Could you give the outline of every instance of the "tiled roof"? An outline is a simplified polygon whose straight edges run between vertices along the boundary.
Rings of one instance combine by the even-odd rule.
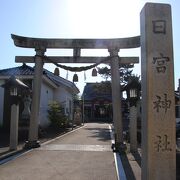
[[[59,76],[55,75],[53,75],[55,74],[51,72],[45,69],[44,68],[44,72],[43,72],[45,76],[55,83],[58,87],[59,86],[63,84],[71,88],[73,88],[73,87],[77,89],[79,91],[78,89],[73,82],[67,80]]]
[[[0,76],[10,76],[15,75],[13,76],[26,75],[33,75],[34,73],[34,68],[31,67],[26,65],[27,64],[22,64],[24,65],[16,67],[5,69],[0,70]]]
[[[87,83],[85,87],[83,92],[84,100],[89,101],[91,101],[97,99],[105,99],[110,101],[112,100],[111,89],[112,88],[102,88],[102,83]]]
[[[99,83],[95,82],[97,83],[87,83],[84,89],[83,93],[82,98],[84,98],[85,101],[92,101],[100,99],[109,100],[107,101],[112,101],[112,97],[111,82],[107,81]],[[122,99],[123,100],[124,100],[123,96]]]
[[[34,75],[34,68],[29,66],[24,63],[22,66],[15,67],[6,69],[0,70],[0,76],[12,76],[12,75],[16,76],[20,76],[24,75],[25,76]],[[58,86],[63,85],[68,86],[66,87],[72,88],[78,92],[79,92],[78,88],[76,87],[74,83],[63,78],[59,76],[55,75],[51,72],[45,69],[43,71],[43,75],[45,76]]]

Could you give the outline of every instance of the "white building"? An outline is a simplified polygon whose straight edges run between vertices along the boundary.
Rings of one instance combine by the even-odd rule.
[[[43,128],[43,126],[47,126],[49,122],[47,116],[48,104],[52,101],[57,101],[61,103],[61,104],[64,108],[66,114],[72,119],[73,115],[73,99],[74,95],[78,94],[79,92],[78,88],[76,87],[74,83],[67,80],[45,69],[44,68],[41,87],[40,108],[39,113],[39,123]],[[34,68],[31,67],[25,64],[21,66],[0,70],[0,85],[4,84],[10,77],[10,76],[14,75],[17,79],[19,79],[32,89],[33,83],[34,72]],[[10,122],[10,97],[8,92],[4,88],[0,87],[0,126],[4,125],[8,126]],[[20,106],[20,117],[23,110]]]

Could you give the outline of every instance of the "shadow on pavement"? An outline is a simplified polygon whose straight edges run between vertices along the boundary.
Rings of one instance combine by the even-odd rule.
[[[126,176],[127,180],[136,180],[136,178],[135,177],[132,169],[127,156],[125,152],[124,154],[120,154],[120,156],[122,163]]]
[[[176,180],[180,180],[180,152],[176,152]]]
[[[111,138],[110,133],[108,128],[84,128],[87,130],[93,131],[92,132],[93,135],[89,137],[93,137],[96,138],[100,141],[107,141],[111,140]]]
[[[132,152],[132,154],[135,160],[138,164],[141,168],[141,157],[139,152]]]

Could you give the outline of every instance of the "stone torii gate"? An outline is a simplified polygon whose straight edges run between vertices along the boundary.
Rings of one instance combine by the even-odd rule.
[[[28,147],[36,147],[40,146],[38,142],[38,118],[40,98],[41,87],[41,83],[43,70],[43,64],[46,63],[99,63],[104,62],[107,57],[82,57],[80,53],[81,49],[108,49],[110,54],[110,58],[108,62],[111,66],[112,82],[112,86],[113,118],[115,133],[115,146],[116,150],[120,150],[123,144],[122,116],[121,109],[121,103],[120,101],[121,97],[119,69],[119,64],[131,64],[140,62],[138,57],[123,57],[119,58],[118,53],[120,49],[135,48],[140,47],[140,37],[138,36],[129,38],[111,39],[49,39],[22,37],[23,36],[12,35],[12,39],[14,40],[14,44],[19,47],[28,48],[34,48],[36,52],[35,57],[20,56],[16,56],[15,62],[35,63],[35,71],[33,89],[33,95],[30,122],[29,139],[26,145]],[[58,56],[48,56],[49,62],[44,55],[47,48],[69,49],[73,49],[73,56],[66,57]]]

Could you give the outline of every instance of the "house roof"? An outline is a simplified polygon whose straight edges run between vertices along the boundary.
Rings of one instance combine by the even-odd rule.
[[[10,68],[0,70],[0,76],[12,76],[12,75],[16,76],[29,75],[33,75],[34,73],[34,68],[29,66],[28,67],[25,63],[21,66]]]
[[[112,101],[111,88],[102,88],[102,83],[87,83],[85,87],[83,92],[83,96],[84,100],[88,101],[92,101],[98,99],[103,99],[107,100]]]
[[[104,81],[106,82],[94,83],[86,83],[86,86],[84,87],[83,96],[82,94],[82,99],[84,98],[85,101],[89,101],[104,100],[112,101],[112,97],[111,82],[109,81]],[[123,96],[122,99],[123,100],[124,100]]]
[[[0,75],[1,79],[4,77],[9,77],[13,75],[16,76],[33,76],[34,74],[34,67],[31,67],[27,65],[24,62],[22,66],[21,66],[10,68],[0,70]],[[46,69],[43,70],[43,75],[47,78],[57,86],[61,86],[63,85],[67,87],[72,89],[77,93],[79,93],[79,90],[74,83],[63,78],[59,76],[58,76],[51,72]]]

